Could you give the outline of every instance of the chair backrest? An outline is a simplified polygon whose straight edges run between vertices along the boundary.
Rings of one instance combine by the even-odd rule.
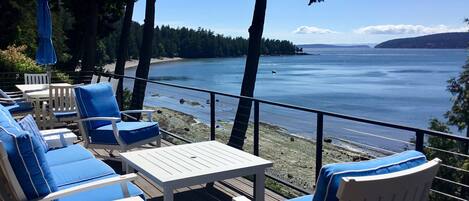
[[[93,73],[92,78],[90,84],[93,84],[98,83],[99,76],[94,74]]]
[[[119,79],[111,78],[110,81],[112,88],[114,94],[116,94],[118,85],[119,83]]]
[[[109,83],[110,79],[110,77],[102,76],[101,75],[98,83]]]
[[[77,86],[54,86],[52,84],[49,88],[49,107],[50,111],[61,112],[75,112],[76,110],[76,103],[74,89]]]
[[[429,197],[429,193],[433,180],[436,175],[441,162],[441,160],[437,158],[426,163],[409,169],[387,174],[371,176],[353,177],[343,177],[336,197],[341,201],[365,201],[369,200],[392,201],[427,201]]]
[[[97,83],[99,84],[94,84],[77,87],[75,88],[76,100],[78,112],[80,118],[101,117],[115,117],[120,118],[121,114],[115,97],[113,93],[112,88],[109,83]],[[93,121],[91,122],[86,122],[85,125],[86,129],[94,129],[101,126],[112,124],[108,121]]]
[[[26,84],[48,84],[49,82],[49,80],[47,74],[24,74],[25,85]]]

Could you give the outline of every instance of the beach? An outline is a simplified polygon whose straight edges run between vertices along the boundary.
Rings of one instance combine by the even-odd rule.
[[[160,58],[153,58],[150,60],[150,64],[157,64],[162,63],[179,61],[183,60],[183,58],[177,57],[171,57],[173,58],[166,57],[162,57]],[[137,67],[138,65],[139,60],[133,59],[131,60],[126,61],[125,68],[126,69]],[[115,67],[116,63],[110,63],[112,64],[107,64],[103,67],[104,71],[109,72],[114,72]]]

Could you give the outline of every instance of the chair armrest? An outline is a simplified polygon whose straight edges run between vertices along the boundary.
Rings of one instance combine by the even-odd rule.
[[[0,101],[9,102],[15,102],[15,101],[23,99],[24,98],[0,98]]]
[[[15,91],[13,92],[4,92],[8,95],[21,95],[24,93],[20,91]]]
[[[91,118],[87,118],[76,120],[77,122],[94,121],[110,121],[115,123],[116,122],[122,119],[115,117],[89,117]]]
[[[16,102],[14,100],[6,98],[0,98],[0,103],[9,104],[13,104]]]
[[[61,128],[59,129],[54,129],[44,130],[40,130],[40,134],[45,137],[46,136],[54,135],[58,135],[68,133],[72,133],[72,131],[66,128]]]
[[[128,110],[124,111],[121,111],[121,115],[122,114],[131,118],[136,119],[131,116],[126,114],[139,113],[146,113],[148,116],[150,122],[154,121],[153,120],[152,115],[157,111],[155,110]]]
[[[122,119],[114,117],[91,117],[89,118],[88,118],[76,120],[78,123],[82,123],[86,121],[111,121],[112,125],[113,133],[119,145],[124,146],[126,146],[125,142],[120,138],[119,132],[116,122]]]
[[[134,173],[130,174],[109,178],[100,180],[76,186],[66,189],[51,193],[48,195],[42,198],[37,200],[38,201],[49,201],[54,200],[68,196],[72,194],[83,192],[103,187],[111,185],[120,184],[124,195],[124,197],[130,197],[129,190],[127,184],[127,182],[129,182],[137,179],[138,176]]]
[[[124,111],[121,111],[121,113],[149,113],[147,112],[153,113],[157,111],[155,110],[128,110]]]

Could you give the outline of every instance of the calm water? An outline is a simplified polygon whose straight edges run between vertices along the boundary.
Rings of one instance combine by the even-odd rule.
[[[450,94],[445,91],[446,81],[451,77],[457,76],[468,55],[467,50],[422,50],[400,49],[307,49],[306,51],[316,55],[294,56],[262,57],[259,70],[255,93],[255,97],[281,102],[362,117],[419,127],[426,127],[429,117],[441,117],[450,107]],[[245,58],[224,58],[222,59],[199,59],[153,66],[150,73],[150,79],[230,93],[239,94],[244,68]],[[411,134],[334,119],[326,118],[325,132],[327,136],[351,140],[387,148],[406,147],[405,143],[394,142],[362,134],[371,133],[407,141],[411,138]],[[207,121],[209,117],[206,102],[208,95],[154,85],[149,85],[146,104],[164,106],[193,114],[203,121]],[[314,138],[315,121],[314,115],[265,106],[261,106],[261,120],[281,126],[306,137]],[[236,101],[220,97],[218,102],[217,119],[233,120],[236,108]],[[181,97],[193,104],[180,104]],[[135,73],[135,69],[129,69],[126,73],[131,76]],[[132,86],[129,81],[125,86]]]

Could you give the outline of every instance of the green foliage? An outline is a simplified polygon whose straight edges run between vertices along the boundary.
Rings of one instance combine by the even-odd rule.
[[[11,0],[7,1],[0,1],[0,6],[1,10],[0,15],[0,35],[0,49],[4,49],[8,46],[15,44],[22,45],[26,45],[26,49],[23,52],[29,56],[33,56],[36,49],[36,19],[35,15],[36,7],[36,1],[24,0]]]
[[[240,37],[227,37],[202,28],[197,29],[179,28],[172,28],[168,26],[162,26],[154,28],[152,58],[167,57],[199,58],[232,57],[243,56],[247,54],[248,44],[248,40]],[[284,40],[279,40],[263,39],[261,46],[261,54],[268,55],[291,55],[301,51],[301,49],[296,47],[292,42]],[[137,23],[133,23],[130,32],[129,48],[128,53],[129,58],[138,58],[138,48],[140,45],[143,26]],[[116,45],[119,39],[119,33],[115,32],[103,40],[105,44],[108,63],[115,60]],[[121,22],[118,22],[117,27],[121,27]]]
[[[467,144],[444,138],[434,136],[428,137],[428,146],[425,151],[426,154],[429,159],[436,158],[442,159],[444,164],[447,165],[441,167],[438,173],[438,177],[465,185],[469,185],[469,173],[465,172],[465,171],[469,170],[469,158],[462,154],[468,154]],[[447,133],[451,132],[450,126],[456,126],[459,131],[466,129],[467,135],[469,135],[469,58],[463,68],[463,70],[457,78],[451,78],[448,82],[447,90],[454,96],[451,100],[453,104],[450,111],[449,111],[444,115],[447,120],[447,124],[436,119],[431,119],[429,129]],[[459,197],[465,199],[469,199],[469,194],[468,189],[460,185],[438,179],[433,181],[433,189],[437,189],[438,191]],[[432,201],[448,200],[448,197],[433,193],[431,197]],[[446,166],[455,167],[453,169]],[[467,18],[465,22],[469,23]]]
[[[37,73],[45,71],[40,66],[36,65],[35,61],[28,57],[25,53],[26,49],[27,49],[25,45],[20,46],[16,46],[12,45],[14,46],[9,46],[4,50],[0,50],[0,68],[2,72],[12,72],[27,73],[25,72],[32,73]]]
[[[447,165],[466,170],[469,170],[468,167],[469,160],[466,157],[454,154],[452,153],[460,153],[462,145],[454,140],[452,140],[445,138],[431,136],[428,140],[428,146],[425,150],[425,153],[428,159],[438,158],[442,159],[444,164]],[[453,195],[460,197],[467,197],[466,189],[458,185],[437,179],[434,180],[432,188],[437,190],[441,192]],[[437,175],[438,177],[460,183],[467,184],[468,175],[466,173],[445,167],[441,167]],[[436,119],[431,119],[429,128],[433,130],[448,133],[450,133],[449,125]],[[440,201],[447,200],[447,197],[436,194],[431,194],[431,201]],[[444,150],[446,151],[439,151]]]
[[[125,88],[123,92],[123,110],[129,110],[130,108],[132,96],[132,91],[127,88]]]
[[[463,71],[460,73],[459,77],[448,80],[448,84],[447,89],[453,96],[452,100],[453,104],[450,111],[448,111],[445,115],[450,125],[457,126],[460,131],[468,127],[469,121],[469,58],[466,63],[463,67]]]

